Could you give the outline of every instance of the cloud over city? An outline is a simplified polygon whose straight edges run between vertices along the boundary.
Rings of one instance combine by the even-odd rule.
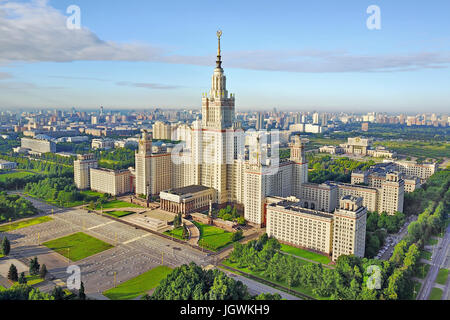
[[[15,62],[26,62],[30,63],[45,62],[100,61],[116,61],[155,62],[206,66],[211,64],[215,59],[214,54],[202,56],[186,55],[174,55],[169,49],[145,43],[133,42],[118,42],[100,39],[93,31],[85,27],[78,30],[71,30],[66,27],[67,16],[62,12],[50,6],[46,0],[25,3],[5,1],[0,1],[0,64]],[[314,73],[361,72],[401,72],[435,68],[447,68],[450,62],[450,52],[419,52],[407,54],[384,54],[372,55],[354,54],[341,50],[332,51],[318,50],[291,50],[287,48],[283,50],[228,51],[224,53],[227,67],[256,70]],[[154,89],[154,85],[136,84],[134,86]],[[165,85],[160,85],[162,90]]]

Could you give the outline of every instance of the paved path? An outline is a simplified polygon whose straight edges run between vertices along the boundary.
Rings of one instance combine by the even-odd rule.
[[[417,300],[427,300],[434,285],[437,276],[439,271],[442,266],[446,261],[450,243],[450,226],[449,224],[443,238],[439,240],[438,244],[437,244],[432,256],[432,263],[429,271],[425,279],[417,297]],[[448,292],[448,282],[447,284],[447,288],[445,291]],[[443,298],[446,296],[444,291]]]
[[[237,281],[240,281],[248,287],[250,293],[254,295],[258,295],[262,293],[269,293],[273,294],[277,293],[280,294],[283,299],[292,300],[302,300],[295,296],[289,294],[285,292],[274,288],[243,276],[237,275],[227,270],[219,269],[225,273],[229,276]]]
[[[200,239],[200,231],[191,221],[183,219],[183,221],[186,225],[189,231],[190,237],[188,241],[188,243],[189,243],[194,246],[198,246],[198,242]]]

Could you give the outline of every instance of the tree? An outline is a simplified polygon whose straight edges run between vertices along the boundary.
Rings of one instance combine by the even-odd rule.
[[[51,293],[52,297],[56,300],[63,300],[64,298],[64,292],[62,288],[63,287],[55,286]]]
[[[38,262],[38,258],[36,257],[34,257],[34,258],[30,260],[29,267],[29,271],[30,275],[37,275],[39,274],[40,266]]]
[[[185,239],[189,239],[189,232],[187,227],[185,223],[183,223],[183,227],[182,238]]]
[[[241,230],[236,231],[238,232],[233,233],[232,238],[232,240],[233,242],[238,241],[243,238],[243,231]]]
[[[12,282],[18,281],[18,272],[16,266],[13,264],[11,264],[8,272],[8,276],[7,276],[9,280],[14,281]]]
[[[236,221],[237,221],[238,224],[243,226],[244,225],[246,224],[245,219],[245,218],[241,216],[239,217],[238,217]]]
[[[277,293],[273,294],[269,293],[263,293],[261,294],[256,296],[255,299],[256,300],[282,300],[282,297]]]
[[[53,297],[46,293],[40,292],[38,289],[34,288],[30,291],[28,298],[28,300],[54,300],[54,297]]]
[[[6,236],[3,238],[2,245],[2,253],[4,256],[8,256],[10,252],[10,243]]]
[[[46,276],[48,272],[45,264],[43,264],[41,268],[40,267],[40,271],[39,274],[41,279],[45,279]]]
[[[25,276],[25,274],[26,273],[22,272],[19,277],[18,279],[18,283],[21,284],[27,284],[27,280]]]
[[[80,287],[78,293],[78,299],[81,300],[86,300],[86,298],[84,286],[83,282],[81,282]]]

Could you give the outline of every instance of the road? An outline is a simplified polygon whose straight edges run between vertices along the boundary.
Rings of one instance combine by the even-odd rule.
[[[444,236],[440,242],[438,247],[436,250],[431,263],[430,269],[424,281],[420,291],[417,296],[417,300],[427,300],[433,287],[440,268],[445,262],[447,258],[447,251],[449,250],[450,240],[450,225],[449,225]],[[447,285],[446,291],[443,296],[444,300],[448,291],[448,280]]]
[[[236,280],[236,281],[240,281],[245,285],[248,287],[250,293],[253,294],[269,293],[273,294],[276,293],[280,294],[283,299],[290,300],[301,300],[301,299],[295,296],[289,294],[256,281],[230,272],[226,270],[220,269],[220,270],[224,272],[230,277]]]
[[[390,235],[394,240],[388,247],[385,252],[381,255],[380,259],[383,260],[389,260],[392,255],[394,249],[397,244],[404,238],[408,231],[408,227],[411,222],[417,220],[418,217],[414,215],[407,217],[407,224],[403,226],[397,234]]]

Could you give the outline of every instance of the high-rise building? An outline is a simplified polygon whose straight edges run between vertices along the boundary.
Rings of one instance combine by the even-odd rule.
[[[262,130],[264,127],[264,117],[263,113],[259,112],[256,115],[256,127],[255,125],[256,130]]]
[[[315,112],[313,115],[313,124],[319,124],[319,113]]]
[[[345,196],[340,200],[339,207],[334,213],[333,218],[333,247],[332,260],[336,261],[339,256],[344,255],[354,255],[360,257],[364,257],[365,251],[366,226],[367,210],[362,204],[362,200],[363,199],[351,196]]]
[[[151,179],[151,166],[152,142],[152,135],[145,130],[144,129],[141,139],[139,140],[139,144],[138,149],[135,155],[135,161],[136,183],[136,194],[141,195],[148,195],[150,191],[149,190]]]
[[[93,154],[86,154],[84,155],[78,155],[77,158],[74,162],[74,178],[75,184],[77,188],[82,190],[90,188],[90,168],[98,168],[98,163]]]

